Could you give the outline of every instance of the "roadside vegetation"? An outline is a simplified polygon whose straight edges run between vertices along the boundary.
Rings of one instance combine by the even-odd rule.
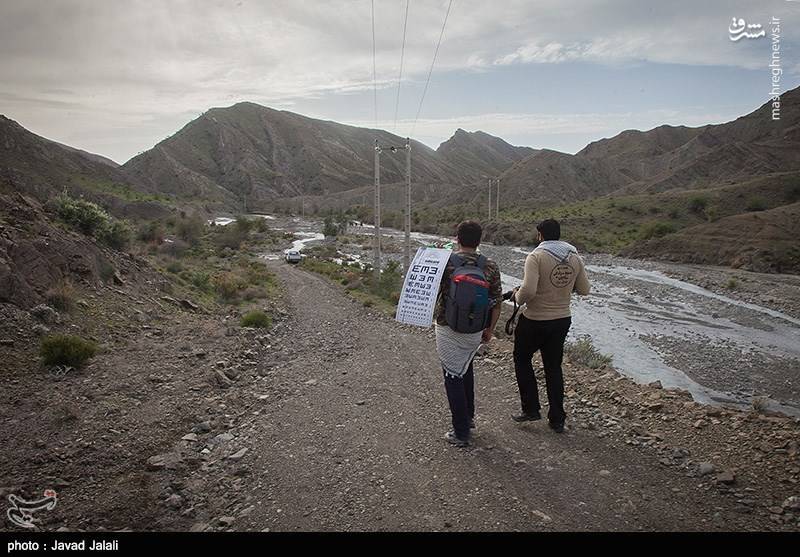
[[[583,365],[592,369],[601,369],[611,365],[612,361],[612,356],[603,354],[594,346],[590,338],[586,337],[581,337],[576,340],[565,344],[565,352],[572,363]]]
[[[70,335],[52,335],[43,338],[40,347],[40,355],[42,359],[42,363],[46,366],[64,365],[76,368],[82,368],[97,352],[97,346],[92,342],[84,339],[78,336]]]
[[[115,250],[124,250],[131,241],[131,229],[127,223],[113,217],[104,209],[95,203],[79,198],[71,197],[67,192],[63,192],[52,201],[51,205],[58,218],[64,223],[74,229],[88,236],[92,236],[101,243]]]
[[[304,269],[314,272],[344,287],[346,293],[359,301],[366,307],[375,307],[380,310],[393,315],[399,300],[403,279],[400,266],[397,261],[389,260],[379,275],[375,273],[371,265],[361,265],[357,262],[351,262],[343,261],[339,263],[333,259],[341,259],[341,255],[338,251],[336,242],[304,250],[306,255],[301,264]]]

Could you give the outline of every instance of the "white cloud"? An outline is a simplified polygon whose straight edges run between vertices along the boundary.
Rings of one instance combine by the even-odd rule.
[[[119,133],[113,153],[102,147],[108,140],[79,145],[123,160],[166,135],[167,125],[176,125],[210,107],[246,100],[287,108],[300,100],[370,90],[373,86],[369,0],[134,0],[107,2],[92,0],[0,1],[0,111],[61,141]],[[746,68],[763,67],[763,55],[754,44],[733,43],[727,39],[727,26],[732,15],[754,21],[772,14],[783,15],[783,44],[797,43],[800,21],[789,3],[775,0],[759,3],[742,0],[647,2],[636,0],[562,2],[558,0],[484,2],[480,0],[455,0],[437,63],[437,73],[448,71],[490,71],[495,65],[556,64],[579,60],[608,65],[645,61],[699,65],[718,64]],[[427,74],[448,0],[411,2],[404,67],[405,78],[422,81]],[[378,88],[396,85],[405,2],[375,0]],[[143,124],[153,127],[141,132]]]

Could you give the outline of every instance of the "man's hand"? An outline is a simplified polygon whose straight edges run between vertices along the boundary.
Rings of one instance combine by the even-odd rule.
[[[493,332],[492,329],[488,328],[483,331],[483,333],[481,339],[482,343],[487,344],[491,341],[493,336]]]

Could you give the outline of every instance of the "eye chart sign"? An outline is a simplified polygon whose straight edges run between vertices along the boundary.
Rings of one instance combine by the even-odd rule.
[[[406,275],[396,314],[396,320],[403,323],[424,327],[431,327],[439,285],[452,250],[448,249],[430,248],[419,248]]]

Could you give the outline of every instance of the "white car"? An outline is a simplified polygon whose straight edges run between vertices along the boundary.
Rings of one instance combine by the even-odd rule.
[[[285,260],[289,263],[298,263],[302,260],[302,256],[299,250],[287,250],[285,256]]]

